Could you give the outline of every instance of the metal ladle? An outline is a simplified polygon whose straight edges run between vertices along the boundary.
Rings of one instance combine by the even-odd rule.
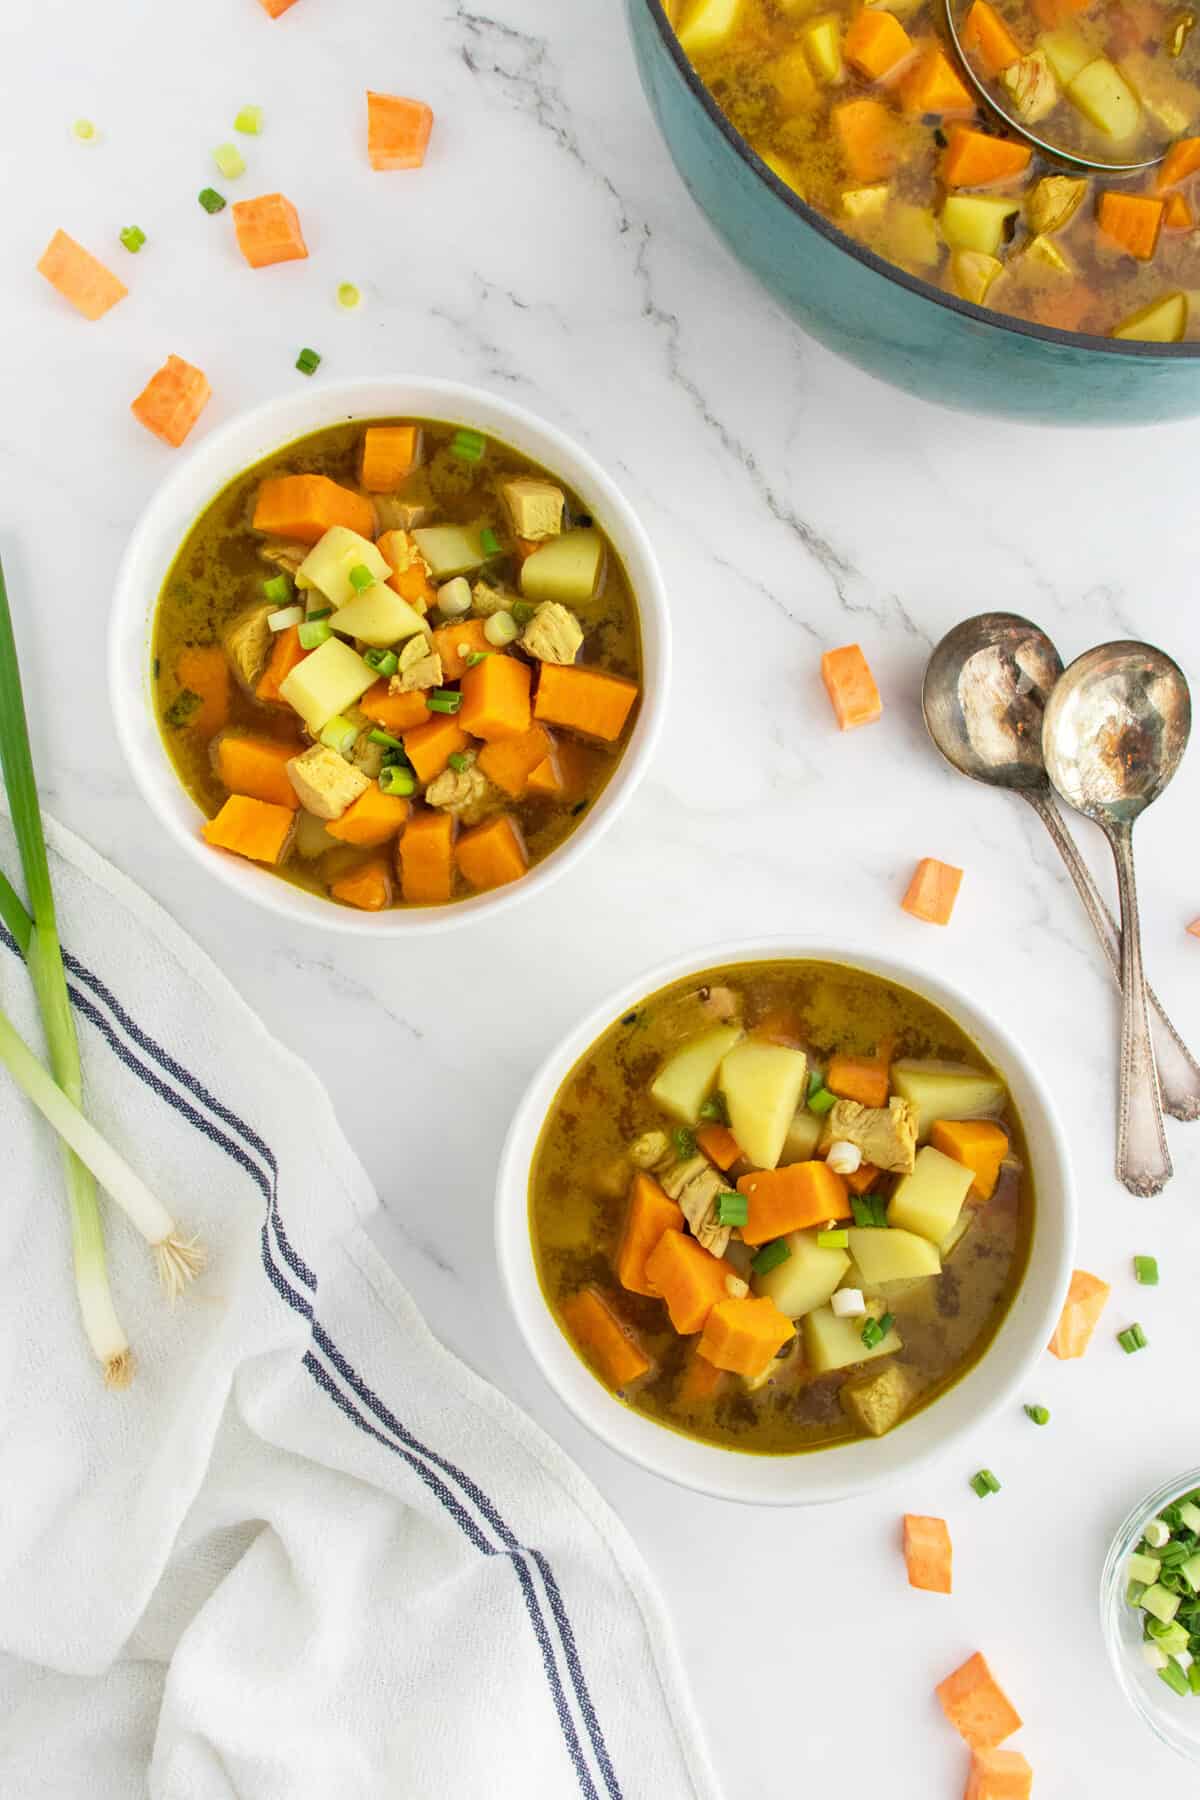
[[[1053,642],[1032,622],[1011,613],[986,613],[958,624],[936,647],[927,666],[922,696],[925,721],[933,743],[951,766],[972,779],[1014,792],[1031,806],[1046,827],[1060,853],[1092,923],[1115,979],[1121,981],[1121,937],[1055,802],[1041,750],[1044,705],[1062,672],[1063,665]],[[1152,1009],[1150,1020],[1163,1103],[1172,1115],[1185,1121],[1200,1118],[1200,1066],[1185,1046],[1152,990],[1146,989]]]
[[[959,69],[986,108],[1000,118],[1018,137],[1050,158],[1088,171],[1111,175],[1132,175],[1154,167],[1163,161],[1170,147],[1166,145],[1152,157],[1130,162],[1108,161],[1064,148],[1039,135],[1001,103],[992,89],[976,72],[964,48],[954,14],[955,0],[943,0],[942,12],[947,32]]]
[[[1122,1039],[1117,1174],[1129,1189],[1144,1196],[1159,1192],[1173,1173],[1163,1128],[1158,1084],[1149,1033],[1132,844],[1133,823],[1171,781],[1187,745],[1191,720],[1190,691],[1182,671],[1166,654],[1146,644],[1119,640],[1084,653],[1064,671],[1049,698],[1043,722],[1043,751],[1050,780],[1062,798],[1097,823],[1109,840],[1117,867],[1122,919]]]

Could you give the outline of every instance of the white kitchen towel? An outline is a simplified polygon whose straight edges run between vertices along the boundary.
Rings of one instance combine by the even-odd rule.
[[[576,1469],[529,1420],[437,1344],[361,1227],[376,1200],[313,1074],[269,1036],[217,970],[157,907],[75,838],[53,831],[53,866],[93,1119],[211,1249],[211,1265],[191,1299],[171,1311],[156,1295],[149,1254],[121,1218],[106,1208],[114,1289],[139,1362],[128,1392],[106,1392],[81,1336],[72,1287],[61,1179],[51,1135],[0,1074],[0,1790],[6,1800],[375,1800],[567,1800],[710,1800],[717,1793],[658,1598],[628,1534]],[[25,971],[8,939],[0,943],[0,1001],[33,1042],[41,1043]],[[0,816],[0,867],[17,867],[9,826]]]

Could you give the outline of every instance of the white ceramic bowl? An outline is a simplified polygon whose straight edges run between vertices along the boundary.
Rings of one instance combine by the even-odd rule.
[[[1069,1284],[1075,1232],[1075,1204],[1065,1139],[1040,1077],[1016,1042],[963,991],[897,961],[826,942],[767,941],[720,946],[690,955],[642,975],[596,1009],[550,1054],[524,1096],[508,1136],[499,1171],[496,1222],[498,1260],[508,1296],[527,1345],[548,1381],[576,1416],[610,1446],[655,1473],[717,1497],[762,1504],[792,1505],[835,1501],[887,1482],[949,1447],[1018,1392],[1052,1334]],[[770,1457],[729,1450],[676,1433],[623,1404],[595,1377],[570,1346],[553,1317],[540,1290],[530,1235],[527,1192],[532,1163],[546,1114],[565,1078],[597,1038],[635,1004],[683,977],[728,964],[790,958],[827,960],[858,968],[911,989],[949,1013],[1004,1075],[1025,1127],[1037,1198],[1029,1268],[998,1335],[981,1361],[942,1398],[881,1438],[860,1440],[806,1454]]]
[[[279,915],[333,931],[380,938],[442,931],[497,912],[540,891],[577,862],[599,839],[630,798],[651,756],[665,709],[670,663],[669,623],[662,579],[648,538],[628,500],[589,455],[563,434],[513,402],[463,384],[398,375],[329,385],[302,385],[292,394],[266,404],[202,440],[160,487],[136,526],[118,573],[109,640],[110,693],[120,742],[144,798],[184,852],[233,891]],[[325,426],[389,416],[424,417],[473,427],[543,464],[573,488],[611,541],[625,566],[640,612],[644,682],[639,717],[619,765],[594,807],[567,840],[519,882],[439,908],[397,908],[373,915],[356,912],[297,888],[247,861],[212,850],[198,837],[202,816],[176,775],[156,727],[151,690],[151,645],[154,610],[164,580],[187,532],[208,503],[243,471],[294,440]]]

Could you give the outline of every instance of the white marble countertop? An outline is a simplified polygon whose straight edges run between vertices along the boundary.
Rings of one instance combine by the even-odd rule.
[[[275,25],[249,0],[187,5],[6,0],[6,105],[0,140],[7,252],[0,267],[0,544],[18,612],[39,762],[50,808],[149,889],[204,944],[276,1031],[320,1071],[383,1198],[378,1238],[444,1339],[521,1402],[576,1456],[632,1529],[664,1585],[730,1800],[878,1789],[894,1800],[957,1800],[966,1757],[930,1697],[934,1681],[982,1646],[1021,1707],[1039,1795],[1105,1800],[1187,1778],[1124,1706],[1103,1659],[1096,1612],[1099,1570],[1109,1534],[1138,1492],[1198,1461],[1194,1393],[1200,1127],[1171,1129],[1178,1179],[1160,1200],[1136,1203],[1112,1178],[1115,1000],[1076,898],[1031,814],[948,773],[925,744],[916,698],[927,650],[957,618],[991,605],[1029,612],[1070,656],[1109,636],[1148,636],[1198,675],[1196,428],[1056,433],[950,415],[888,390],[829,356],[780,315],[710,234],[667,159],[637,86],[618,4],[447,0],[411,11],[386,0],[303,0]],[[492,1172],[510,1111],[536,1061],[575,1018],[642,965],[722,937],[789,931],[831,933],[957,977],[1029,1045],[1069,1126],[1083,1211],[1079,1262],[1114,1281],[1114,1300],[1086,1363],[1041,1367],[1028,1397],[1052,1408],[1051,1427],[993,1418],[962,1451],[900,1490],[826,1512],[755,1512],[674,1491],[593,1443],[555,1401],[525,1354],[498,1290],[491,1235]],[[121,763],[103,678],[108,592],[127,531],[173,457],[131,420],[127,404],[170,350],[204,366],[216,392],[199,432],[303,379],[291,366],[302,343],[323,353],[322,377],[414,370],[488,383],[561,423],[613,471],[640,509],[666,570],[677,638],[676,680],[660,756],[622,823],[574,875],[494,926],[383,951],[249,915],[161,838]],[[1200,1043],[1200,944],[1183,927],[1200,909],[1200,751],[1139,834],[1148,964],[1184,1031]],[[238,106],[253,100],[267,112],[240,194],[282,188],[299,203],[312,255],[308,263],[253,274],[194,200]],[[373,176],[362,153],[365,86],[426,96],[439,115],[428,166],[418,175]],[[103,254],[131,284],[132,298],[95,326],[70,315],[32,270],[57,225]],[[817,679],[820,651],[855,638],[864,644],[887,702],[881,724],[842,738]],[[957,1537],[957,1593],[947,1601],[907,1590],[894,1541],[901,1510],[945,1513]],[[928,853],[966,866],[966,881],[949,931],[914,923],[897,906],[915,858]],[[1132,1252],[1159,1253],[1165,1280],[1154,1294],[1132,1286]],[[1138,1316],[1150,1351],[1126,1359],[1112,1333]],[[965,1481],[985,1461],[1005,1485],[982,1504]],[[333,289],[350,278],[367,293],[360,313],[339,314]],[[78,114],[97,120],[102,140],[85,149],[68,129]],[[397,1101],[417,1103],[422,1129],[397,1139]],[[1111,893],[1104,845],[1081,823],[1080,836]],[[135,260],[115,240],[134,221],[150,240]]]

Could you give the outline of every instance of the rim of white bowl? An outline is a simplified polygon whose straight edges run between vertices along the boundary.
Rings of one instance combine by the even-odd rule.
[[[118,570],[108,642],[109,695],[119,741],[142,797],[177,845],[222,885],[271,913],[330,932],[373,938],[401,938],[443,932],[498,914],[537,894],[573,867],[603,837],[630,799],[653,755],[665,713],[671,664],[670,622],[663,580],[649,537],[631,503],[593,456],[557,427],[513,401],[464,382],[402,374],[348,380],[273,398],[202,439],[159,486],[136,523]],[[403,414],[474,427],[557,473],[581,498],[617,551],[625,567],[638,609],[644,683],[638,719],[619,763],[589,815],[559,847],[515,884],[434,908],[399,908],[376,914],[358,913],[281,880],[271,872],[209,848],[197,835],[203,817],[176,774],[156,727],[150,687],[153,618],[161,587],[186,534],[203,508],[244,470],[310,432],[339,424]]]
[[[861,951],[830,939],[778,937],[710,946],[683,954],[642,973],[604,1000],[552,1050],[532,1079],[513,1118],[499,1164],[495,1217],[496,1251],[505,1293],[528,1349],[549,1384],[575,1417],[611,1448],[652,1473],[714,1497],[763,1505],[806,1505],[840,1501],[884,1485],[947,1450],[1020,1391],[1033,1365],[1046,1348],[1064,1303],[1073,1263],[1076,1205],[1065,1135],[1043,1078],[1013,1035],[963,989],[900,958]],[[538,1280],[528,1216],[528,1179],[547,1110],[571,1069],[596,1039],[636,1003],[683,978],[725,965],[766,960],[822,960],[865,971],[909,988],[949,1013],[1005,1077],[1025,1128],[1036,1192],[1033,1237],[1026,1275],[995,1338],[981,1360],[941,1398],[884,1436],[791,1456],[764,1456],[714,1446],[667,1428],[619,1401],[576,1355],[549,1310]]]

